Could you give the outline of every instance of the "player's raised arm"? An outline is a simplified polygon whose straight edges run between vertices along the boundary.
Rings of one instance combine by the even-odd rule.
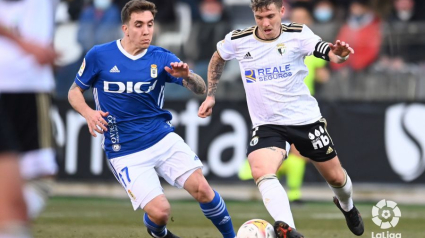
[[[187,88],[193,92],[197,94],[204,94],[206,90],[206,85],[204,81],[201,76],[190,71],[188,66],[187,63],[181,62],[174,62],[170,64],[171,68],[167,67],[166,65],[165,70],[173,76],[179,78],[183,78],[183,86]]]
[[[198,112],[198,116],[202,118],[209,117],[212,113],[212,109],[215,104],[215,95],[218,85],[220,79],[223,72],[224,66],[226,61],[221,57],[217,51],[213,54],[208,67],[208,89],[207,96],[205,100],[200,107]]]
[[[98,111],[94,110],[88,106],[84,98],[83,94],[84,90],[81,88],[74,82],[69,90],[68,97],[69,102],[73,108],[85,118],[87,122],[90,134],[94,137],[97,137],[95,131],[99,133],[99,134],[103,134],[103,131],[107,131],[107,127],[108,123],[106,121],[103,117],[108,116],[109,112]]]

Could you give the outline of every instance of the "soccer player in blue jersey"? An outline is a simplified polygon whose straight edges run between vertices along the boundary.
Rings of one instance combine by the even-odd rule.
[[[188,64],[182,62],[172,53],[162,48],[150,45],[154,30],[154,17],[157,11],[153,3],[141,0],[131,0],[122,9],[122,28],[124,35],[122,39],[101,45],[94,46],[87,54],[72,86],[69,91],[69,102],[87,121],[90,133],[96,138],[96,132],[104,136],[103,146],[113,172],[128,194],[135,210],[140,208],[144,210],[144,222],[151,237],[177,237],[167,230],[166,225],[170,215],[170,205],[163,193],[159,179],[159,175],[173,186],[187,190],[199,203],[204,214],[218,229],[224,238],[234,238],[235,234],[231,220],[224,202],[218,193],[211,188],[202,173],[202,164],[198,157],[178,135],[174,133],[174,129],[170,122],[172,118],[171,113],[163,109],[165,82],[181,85],[198,94],[203,94],[206,90],[205,83],[201,77],[189,70]],[[92,86],[96,107],[96,111],[89,107],[83,98],[83,92]]]

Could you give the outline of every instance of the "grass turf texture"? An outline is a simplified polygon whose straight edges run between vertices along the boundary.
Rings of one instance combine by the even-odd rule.
[[[48,207],[34,223],[33,230],[35,238],[114,238],[149,237],[142,221],[142,211],[133,212],[130,202],[125,199],[55,197],[50,199]],[[292,206],[292,210],[298,230],[308,238],[345,238],[354,237],[346,227],[345,220],[330,198],[328,202],[315,202],[307,203],[301,206]],[[171,219],[167,227],[174,233],[183,238],[217,238],[221,237],[211,222],[204,217],[196,201],[171,201],[172,210]],[[397,227],[386,230],[382,230],[371,221],[371,210],[374,203],[358,203],[356,205],[362,214],[365,224],[365,232],[362,237],[371,238],[373,234],[384,232],[401,233],[403,237],[415,238],[424,237],[425,229],[425,206],[399,205],[401,212],[401,217]],[[226,201],[228,209],[232,217],[236,231],[246,220],[258,218],[273,222],[273,220],[268,214],[261,201],[242,202],[238,201]]]

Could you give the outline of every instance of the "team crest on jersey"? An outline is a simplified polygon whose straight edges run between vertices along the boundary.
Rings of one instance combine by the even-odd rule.
[[[248,83],[252,83],[256,82],[256,78],[255,71],[253,70],[246,70],[245,73],[246,82]]]
[[[280,55],[283,55],[286,51],[286,47],[284,43],[281,43],[277,44],[277,49]]]
[[[159,75],[157,75],[158,73],[157,66],[156,64],[152,64],[151,67],[151,77],[153,78],[155,78]]]
[[[120,151],[121,147],[121,145],[119,144],[113,144],[112,147],[113,151],[117,152]]]
[[[84,58],[81,66],[78,72],[78,75],[81,77],[84,71],[86,65],[85,58]]]

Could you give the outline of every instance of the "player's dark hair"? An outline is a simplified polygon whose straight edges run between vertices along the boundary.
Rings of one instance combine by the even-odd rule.
[[[265,8],[266,8],[270,7],[268,6],[274,3],[277,8],[280,9],[282,6],[283,5],[282,0],[251,0],[251,8],[254,12],[255,11]]]
[[[122,24],[125,24],[129,22],[131,15],[133,12],[137,12],[150,11],[153,15],[155,17],[157,10],[155,4],[151,2],[144,0],[132,0],[128,2],[127,2],[123,8],[121,12],[121,18]]]

